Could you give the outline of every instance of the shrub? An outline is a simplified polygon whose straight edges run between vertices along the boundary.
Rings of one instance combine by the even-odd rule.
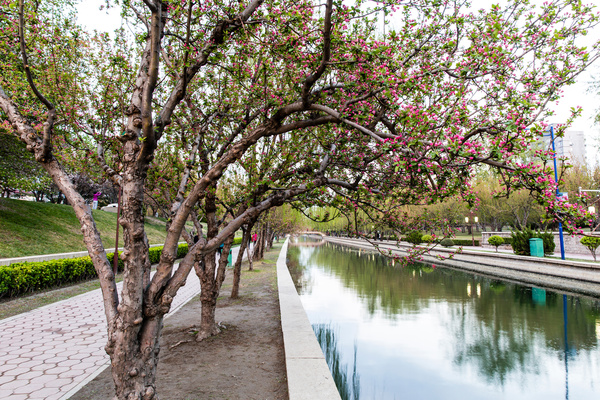
[[[488,239],[488,243],[491,245],[495,246],[496,250],[497,253],[498,251],[498,246],[502,245],[504,243],[504,239],[501,237],[497,235],[493,235]]]
[[[421,239],[423,243],[431,243],[433,242],[433,238],[432,235],[430,235],[426,234],[428,235],[423,235]]]
[[[414,245],[417,245],[423,242],[421,232],[417,231],[412,231],[407,235],[406,240],[406,241]]]
[[[533,230],[527,228],[522,231],[518,231],[518,230],[511,232],[511,237],[512,241],[511,245],[515,254],[520,255],[530,255],[529,239],[533,237]]]
[[[452,239],[448,238],[445,238],[441,240],[440,244],[445,247],[450,247],[454,246],[454,241]]]
[[[547,232],[539,233],[541,232],[536,232],[534,237],[542,238],[543,242],[544,252],[545,255],[552,255],[554,252],[556,245],[554,241],[554,236],[551,232]]]
[[[581,244],[588,248],[592,254],[594,261],[596,261],[596,251],[597,249],[600,245],[600,237],[595,237],[585,236],[580,240]]]
[[[535,232],[529,228],[525,228],[524,230],[511,232],[511,245],[515,254],[520,255],[530,255],[529,239],[534,238],[540,238],[543,240],[544,254],[549,255],[553,254],[555,249],[554,236],[552,233],[546,232]]]
[[[455,238],[453,241],[455,245],[464,246],[479,246],[480,242],[479,240],[467,239],[460,239]]]
[[[84,257],[26,263],[15,263],[8,266],[0,266],[0,297],[11,297],[38,290],[95,278],[97,275],[89,255]],[[151,263],[158,263],[163,247],[153,247],[148,250]],[[187,244],[183,244],[178,247],[177,257],[180,258],[187,254],[188,248]],[[108,253],[107,257],[111,265],[113,261],[113,253]],[[118,259],[118,267],[121,272],[123,268],[123,261]]]

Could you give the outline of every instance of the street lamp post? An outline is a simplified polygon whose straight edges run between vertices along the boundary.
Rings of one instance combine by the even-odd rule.
[[[552,148],[553,152],[554,170],[556,186],[556,196],[558,199],[561,195],[558,186],[558,179],[557,170],[556,153],[554,139],[553,126],[550,127],[550,132]],[[562,224],[559,220],[559,235],[560,241],[561,259],[565,259],[564,241],[563,234]]]
[[[475,246],[474,241],[474,234],[473,229],[471,229],[472,233],[472,244],[473,248]],[[474,218],[475,226],[477,226],[478,222],[478,218],[476,215]]]
[[[596,210],[595,206],[590,206],[588,207],[588,211],[593,217],[593,223],[590,227],[591,231],[595,231],[597,227],[596,222]]]
[[[469,217],[467,217],[469,216],[465,217],[465,223],[468,224],[469,224]],[[470,228],[472,235],[473,238],[473,232],[472,225],[472,224],[467,226]],[[472,243],[474,246],[474,239],[473,239],[473,243]]]

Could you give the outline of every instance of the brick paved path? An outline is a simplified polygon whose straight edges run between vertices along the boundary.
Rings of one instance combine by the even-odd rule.
[[[0,321],[0,400],[57,400],[63,398],[68,392],[106,366],[110,359],[103,349],[106,343],[106,323],[100,289],[93,291]],[[174,299],[171,314],[201,291],[199,281],[193,273],[188,278],[186,285],[181,288]]]

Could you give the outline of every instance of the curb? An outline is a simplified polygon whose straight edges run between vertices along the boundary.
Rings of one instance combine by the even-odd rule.
[[[341,400],[340,396],[324,356],[302,304],[287,267],[286,260],[289,237],[284,243],[277,261],[277,277],[282,328],[284,343],[289,400]]]

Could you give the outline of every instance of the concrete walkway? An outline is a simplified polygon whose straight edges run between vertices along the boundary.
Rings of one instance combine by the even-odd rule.
[[[104,349],[107,341],[105,316],[100,288],[69,299],[55,303],[15,316],[0,321],[0,400],[54,400],[67,399],[83,385],[92,379],[108,366],[109,358]],[[171,311],[166,317],[171,315],[200,292],[200,285],[197,277],[192,272],[184,285],[173,300]],[[233,249],[233,261],[237,257],[238,247]],[[118,284],[119,292],[122,284]]]

